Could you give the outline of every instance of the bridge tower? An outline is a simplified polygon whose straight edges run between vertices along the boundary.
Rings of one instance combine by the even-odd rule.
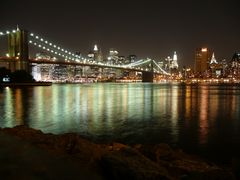
[[[8,54],[10,58],[14,58],[15,60],[11,69],[11,71],[20,70],[24,70],[29,71],[29,60],[28,41],[28,32],[25,30],[20,30],[18,27],[17,30],[8,34]]]
[[[153,60],[151,60],[150,67],[150,71],[146,72],[142,72],[142,82],[153,82],[154,77],[153,64]]]

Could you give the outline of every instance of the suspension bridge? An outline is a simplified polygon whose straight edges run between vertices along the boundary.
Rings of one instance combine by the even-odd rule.
[[[156,61],[148,58],[138,60],[132,63],[120,65],[106,63],[93,60],[76,54],[72,51],[62,47],[57,44],[50,41],[46,38],[42,37],[38,34],[17,28],[18,29],[10,30],[0,31],[0,36],[7,36],[8,46],[8,53],[4,56],[0,57],[0,62],[1,66],[4,66],[12,71],[19,70],[25,70],[31,72],[33,67],[39,64],[49,64],[79,66],[87,66],[101,68],[106,68],[119,69],[131,71],[142,72],[142,82],[153,82],[154,75],[157,74],[169,76],[170,74],[161,68]],[[29,46],[33,46],[37,48],[42,51],[46,52],[54,56],[58,57],[57,60],[52,59],[36,58],[30,58],[29,53]]]

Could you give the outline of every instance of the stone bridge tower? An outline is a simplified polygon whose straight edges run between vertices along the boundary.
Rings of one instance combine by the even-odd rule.
[[[28,73],[29,69],[29,59],[28,40],[28,32],[25,30],[20,30],[18,27],[17,30],[12,32],[8,34],[8,53],[10,58],[14,58],[15,60],[13,63],[11,70],[11,71],[20,70],[26,70]]]

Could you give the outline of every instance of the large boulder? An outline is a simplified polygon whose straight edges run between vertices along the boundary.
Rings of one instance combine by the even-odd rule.
[[[218,179],[220,180],[235,179],[232,173],[226,169],[222,168],[221,168],[198,157],[190,155],[185,153],[180,150],[173,150],[169,145],[165,144],[158,144],[156,145],[139,145],[135,146],[136,149],[142,153],[142,154],[158,164],[161,168],[162,167],[166,168],[169,173],[172,176],[178,179],[214,179],[212,180]]]
[[[164,168],[159,166],[144,156],[136,150],[130,147],[122,147],[120,150],[109,152],[103,155],[99,163],[101,167],[103,172],[108,179],[119,180],[125,179],[140,180],[170,179],[172,179],[168,174],[167,170]]]

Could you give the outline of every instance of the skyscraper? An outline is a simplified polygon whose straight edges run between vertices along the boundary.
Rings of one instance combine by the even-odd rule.
[[[118,64],[118,56],[119,52],[116,50],[112,48],[111,48],[109,52],[108,59],[108,63],[111,64]]]
[[[208,69],[208,67],[209,61],[208,63],[209,57],[209,52],[208,48],[197,48],[195,52],[195,71],[201,73],[202,73]]]
[[[177,54],[175,50],[174,53],[172,61],[172,67],[170,68],[174,69],[178,69],[177,55]]]
[[[94,57],[93,57],[95,61],[100,62],[104,61],[103,60],[103,58],[102,53],[100,48],[97,48],[99,47],[95,44],[93,49],[93,53]]]
[[[212,57],[210,63],[211,64],[217,64],[217,61],[213,52]]]

